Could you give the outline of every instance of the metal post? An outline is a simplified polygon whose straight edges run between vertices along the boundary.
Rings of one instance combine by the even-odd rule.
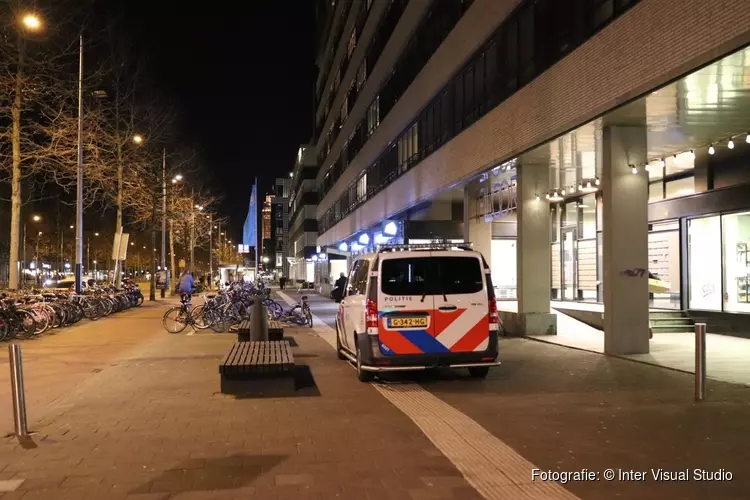
[[[209,276],[208,289],[212,289],[213,275],[213,252],[212,248],[213,240],[213,233],[212,214],[209,214]]]
[[[695,401],[703,401],[705,394],[706,370],[706,323],[695,323]]]
[[[24,286],[26,282],[26,274],[25,270],[26,262],[26,246],[27,242],[26,238],[27,230],[27,225],[24,221],[23,234],[23,240],[22,259],[21,270],[22,274],[22,278],[21,282]]]
[[[82,101],[83,93],[83,37],[81,33],[79,40],[79,66],[78,89],[78,128],[77,183],[76,216],[76,240],[75,289],[77,294],[82,293],[83,268],[83,159],[83,126],[82,121],[83,105]]]
[[[195,277],[194,251],[195,243],[195,205],[194,192],[191,187],[191,216],[190,239],[190,262],[189,267]]]
[[[166,289],[169,285],[168,280],[168,274],[166,266],[166,224],[167,202],[166,179],[166,150],[164,147],[163,151],[162,174],[162,217],[161,252],[161,267],[165,277],[165,282],[163,287],[161,290],[161,298],[165,298]]]
[[[13,343],[8,346],[9,350],[10,371],[12,391],[15,434],[19,437],[23,437],[28,436],[27,419],[25,400],[25,394],[23,380],[22,357],[20,344]]]

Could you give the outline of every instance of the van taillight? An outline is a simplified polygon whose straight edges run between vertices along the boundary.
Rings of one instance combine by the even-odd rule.
[[[488,303],[489,303],[489,324],[495,324],[499,323],[499,317],[498,312],[497,303],[495,298],[490,298]]]
[[[368,299],[366,302],[366,328],[378,328],[378,315],[377,304],[374,300]]]

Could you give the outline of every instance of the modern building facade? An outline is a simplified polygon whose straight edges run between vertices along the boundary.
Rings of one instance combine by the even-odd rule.
[[[276,178],[274,184],[274,196],[271,200],[271,240],[272,250],[274,258],[271,266],[279,277],[289,277],[289,264],[287,260],[288,255],[289,203],[289,195],[291,184],[291,178]]]
[[[261,212],[261,243],[262,247],[261,254],[261,262],[267,264],[273,260],[272,233],[272,202],[274,195],[270,194],[267,194],[264,201]],[[267,258],[269,262],[265,262]],[[265,268],[270,267],[266,265]]]
[[[314,146],[308,145],[302,145],[299,149],[290,178],[289,203],[288,255],[289,273],[288,277],[295,283],[310,283],[315,281],[315,267],[312,259],[316,254],[317,224],[316,218],[317,192],[315,180],[318,168]]]
[[[750,210],[745,193],[750,180],[743,170],[750,127],[750,10],[740,1],[723,2],[721,8],[699,0],[483,0],[454,2],[395,0],[391,2],[352,1],[348,12],[340,12],[345,25],[327,76],[319,78],[318,125],[318,247],[353,253],[386,241],[468,240],[488,258],[499,297],[518,301],[508,321],[510,328],[531,335],[557,332],[551,301],[601,303],[605,353],[623,354],[648,352],[649,307],[675,308],[712,320],[715,329],[742,330],[746,282],[744,211]]]

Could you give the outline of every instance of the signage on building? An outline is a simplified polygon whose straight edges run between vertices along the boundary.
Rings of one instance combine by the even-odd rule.
[[[515,172],[510,176],[500,179],[487,187],[480,202],[482,209],[484,220],[488,222],[507,215],[512,212],[517,208],[517,185]]]

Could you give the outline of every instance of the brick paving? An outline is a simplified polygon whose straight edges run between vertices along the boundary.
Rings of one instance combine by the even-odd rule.
[[[746,472],[750,457],[750,388],[710,381],[707,402],[693,404],[691,376],[624,360],[522,339],[505,339],[501,343],[502,366],[493,370],[486,381],[470,380],[463,371],[392,375],[386,380],[406,389],[398,409],[375,388],[358,382],[349,364],[336,360],[333,348],[308,327],[285,332],[295,340],[295,360],[310,372],[297,392],[291,397],[240,398],[219,394],[218,363],[235,336],[205,333],[170,335],[160,329],[161,308],[148,307],[91,325],[86,324],[24,345],[30,419],[36,447],[22,447],[13,437],[0,440],[0,499],[96,499],[284,498],[401,499],[412,500],[481,498],[439,448],[440,442],[426,423],[423,403],[421,432],[414,422],[413,394],[426,390],[447,405],[440,414],[458,410],[444,423],[460,428],[473,426],[472,439],[487,431],[489,439],[474,443],[473,462],[496,460],[498,449],[507,446],[544,470],[574,471],[586,468],[600,472],[607,468],[644,471],[659,468],[671,471],[699,468],[731,471],[731,482],[594,481],[566,483],[565,488],[582,498],[723,498],[750,498],[750,481]],[[328,323],[335,307],[311,293],[312,310]],[[1,403],[7,405],[7,364],[0,371]],[[465,455],[468,440],[455,443],[454,461]],[[24,480],[14,492],[2,492],[15,478]],[[517,498],[490,489],[485,498]]]
[[[73,390],[90,377],[118,361],[120,357],[140,346],[159,332],[153,325],[156,316],[161,315],[167,304],[174,304],[174,300],[158,301],[154,303],[146,302],[139,308],[133,309],[93,322],[86,320],[70,327],[52,330],[37,338],[20,341],[24,365],[24,378],[29,418],[38,418],[46,405]],[[0,434],[12,431],[12,409],[10,391],[7,342],[0,342]]]
[[[645,481],[614,481],[568,482],[565,487],[582,498],[630,498],[638,500],[656,498],[702,499],[711,496],[724,499],[750,499],[750,476],[747,472],[750,459],[750,387],[711,380],[707,382],[707,400],[694,403],[692,375],[631,361],[525,339],[501,339],[500,352],[501,366],[492,369],[485,381],[470,380],[461,370],[387,376],[387,382],[416,383],[468,417],[543,470],[574,472],[585,468],[602,473],[607,468],[649,472]],[[658,482],[651,477],[651,468],[671,471],[700,468],[710,471],[724,470],[733,473],[733,480],[721,482],[674,481]],[[334,305],[327,299],[311,293],[310,301],[313,312],[319,311],[321,320],[332,326]]]
[[[308,367],[314,381],[287,398],[240,398],[219,394],[218,362],[236,337],[226,334],[170,335],[159,330],[160,310],[146,308],[130,321],[141,321],[140,345],[126,352],[123,345],[119,359],[113,352],[100,371],[78,380],[75,388],[49,400],[42,412],[35,412],[30,401],[30,415],[43,415],[30,421],[36,448],[24,448],[11,437],[0,442],[0,480],[25,479],[15,492],[0,493],[1,500],[46,498],[63,499],[95,498],[120,499],[261,498],[267,500],[290,498],[425,499],[480,498],[458,472],[405,415],[386,402],[372,387],[359,383],[348,365],[337,361],[331,348],[306,328],[286,332],[296,340],[296,361]],[[59,336],[41,340],[54,352]],[[67,359],[71,364],[87,361],[70,353]],[[112,337],[133,335],[118,330]]]

